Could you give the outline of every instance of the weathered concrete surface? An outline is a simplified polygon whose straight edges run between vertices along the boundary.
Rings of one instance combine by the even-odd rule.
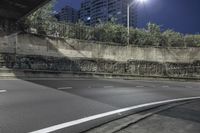
[[[197,60],[200,60],[200,48],[170,48],[142,47],[122,46],[111,44],[113,45],[106,45],[105,43],[93,42],[83,41],[71,39],[61,39],[50,37],[40,36],[28,34],[20,34],[16,36],[6,37],[1,37],[0,40],[5,40],[0,42],[0,51],[3,52],[5,51],[2,49],[10,49],[11,54],[16,49],[17,54],[32,55],[39,55],[59,57],[69,57],[92,58],[119,61],[137,60],[144,61],[161,62],[186,63],[190,63]],[[16,43],[10,43],[11,41],[13,42],[15,40]]]
[[[17,34],[9,34],[11,35],[6,36],[8,35],[2,36],[0,36],[0,53],[12,53],[12,54],[16,53],[16,49],[17,39]]]
[[[122,75],[130,77],[130,75],[136,76],[153,77],[176,78],[200,79],[200,61],[198,61],[191,63],[161,63],[157,62],[139,61],[134,60],[126,62],[122,62],[109,60],[84,58],[67,58],[44,56],[21,55],[9,54],[0,54],[0,67],[5,68],[7,68],[19,70],[47,71],[62,72],[73,72],[92,73],[96,74],[98,73],[115,74]]]
[[[131,125],[128,127],[116,133],[161,133],[199,133],[200,131],[200,101],[196,102],[176,107],[153,115],[153,116],[143,120],[138,123]]]
[[[173,103],[166,105],[161,106],[152,109],[146,110],[123,117],[121,119],[117,119],[101,125],[91,129],[85,132],[86,133],[199,133],[200,131],[200,114],[199,116],[200,110],[200,101],[198,100],[199,101],[194,101],[179,103]]]
[[[120,46],[105,45],[103,44],[85,41],[81,41],[69,39],[62,39],[44,38],[36,36],[29,35],[25,34],[27,35],[22,35],[18,36],[18,43],[19,53],[21,52],[25,54],[28,53],[34,55],[38,53],[31,53],[37,51],[44,55],[57,56],[64,56],[62,55],[69,57],[69,52],[73,53],[79,52],[81,56],[78,57],[100,58],[117,61],[138,60],[148,61],[165,62],[186,62],[186,63],[195,61],[196,60],[200,60],[200,48],[186,48],[188,49],[180,48],[158,48],[150,47],[146,48],[142,47]],[[20,47],[21,49],[23,51],[20,51]]]
[[[119,46],[109,45],[92,42],[83,41],[77,40],[56,38],[36,35],[28,34],[13,34],[9,36],[5,36],[0,38],[0,67],[13,69],[17,69],[40,70],[57,71],[55,72],[63,71],[72,72],[99,73],[122,74],[126,75],[143,76],[147,76],[149,77],[154,76],[159,77],[182,78],[191,78],[200,79],[200,48],[167,48],[143,47]]]

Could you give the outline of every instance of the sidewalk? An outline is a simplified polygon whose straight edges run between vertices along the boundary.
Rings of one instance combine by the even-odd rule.
[[[200,100],[196,101],[194,101],[185,103],[181,103],[177,104],[177,103],[161,107],[137,114],[132,115],[121,119],[110,122],[99,127],[93,129],[89,131],[86,132],[89,133],[200,133]]]

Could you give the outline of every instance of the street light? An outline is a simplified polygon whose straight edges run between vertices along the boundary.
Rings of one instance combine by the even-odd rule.
[[[134,0],[130,3],[128,3],[127,8],[127,26],[128,40],[128,45],[129,43],[130,37],[129,39],[130,31],[130,10],[131,6],[136,5],[140,3],[145,3],[148,1],[146,0]]]
[[[146,3],[148,1],[146,0],[135,0],[141,3]]]

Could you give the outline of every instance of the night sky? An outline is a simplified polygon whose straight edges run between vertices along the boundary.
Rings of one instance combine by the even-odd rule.
[[[141,4],[138,8],[138,27],[143,27],[149,22],[155,23],[159,25],[161,25],[162,29],[173,29],[173,30],[187,34],[191,34],[200,33],[200,0],[147,0],[149,1],[145,4]],[[67,4],[77,9],[79,9],[81,0],[58,0],[57,5],[56,3],[55,9],[58,10],[62,7]]]

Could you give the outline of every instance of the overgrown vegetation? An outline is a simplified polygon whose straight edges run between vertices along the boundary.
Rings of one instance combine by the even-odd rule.
[[[83,22],[79,22],[75,24],[71,24],[62,22],[58,22],[53,15],[53,5],[55,4],[55,0],[48,4],[31,15],[25,20],[25,27],[26,31],[33,32],[38,34],[42,34],[61,37],[71,38],[84,40],[88,40],[106,42],[110,42],[117,43],[121,45],[127,45],[127,44],[139,46],[151,46],[174,47],[200,47],[200,34],[192,35],[184,35],[178,32],[172,30],[168,30],[162,31],[160,26],[152,23],[148,23],[146,27],[142,29],[137,29],[130,28],[130,33],[129,38],[127,32],[127,28],[121,25],[116,24],[112,22],[105,23],[101,23],[93,27],[86,26]]]

